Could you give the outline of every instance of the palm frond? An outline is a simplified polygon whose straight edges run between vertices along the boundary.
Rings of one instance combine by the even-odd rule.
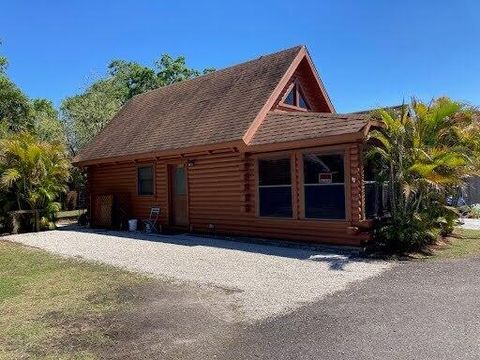
[[[21,175],[18,169],[12,168],[8,168],[3,171],[3,173],[0,178],[0,186],[5,189],[7,189],[11,187],[16,181],[20,179]]]

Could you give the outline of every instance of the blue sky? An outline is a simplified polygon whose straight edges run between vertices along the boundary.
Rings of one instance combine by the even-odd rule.
[[[100,1],[36,1],[4,0],[0,12],[0,37],[3,42],[0,52],[10,60],[9,75],[29,96],[50,98],[58,105],[64,97],[77,93],[96,76],[102,75],[111,59],[121,58],[151,65],[163,53],[186,56],[189,65],[196,68],[212,67],[221,68],[298,44],[306,44],[338,112],[346,112],[399,103],[414,95],[426,100],[442,95],[480,105],[480,2],[472,0],[404,0],[390,1],[386,0],[248,1],[235,2],[223,1]]]

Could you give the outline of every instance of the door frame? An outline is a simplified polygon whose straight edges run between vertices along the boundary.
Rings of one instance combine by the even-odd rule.
[[[188,229],[190,226],[189,185],[188,167],[185,161],[174,161],[166,163],[167,175],[167,221],[169,227],[174,228]],[[181,225],[175,224],[174,218],[174,196],[173,191],[174,191],[173,172],[179,165],[183,165],[185,172],[185,183],[186,199],[186,225]]]

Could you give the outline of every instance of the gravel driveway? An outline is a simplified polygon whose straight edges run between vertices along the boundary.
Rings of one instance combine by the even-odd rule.
[[[333,293],[346,289],[351,284],[380,274],[391,266],[387,262],[362,260],[354,257],[354,252],[346,250],[317,250],[256,244],[200,237],[191,235],[164,235],[152,236],[122,232],[79,230],[58,230],[45,232],[5,236],[4,239],[44,249],[62,255],[79,257],[154,275],[159,278],[191,283],[197,286],[212,286],[228,290],[230,302],[238,311],[240,318],[234,320],[252,322],[288,313],[304,305],[318,301]]]

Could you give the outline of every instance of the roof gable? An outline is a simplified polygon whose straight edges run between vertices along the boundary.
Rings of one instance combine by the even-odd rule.
[[[307,110],[289,104],[285,101],[287,96],[293,89],[295,87],[299,88],[299,95],[305,99],[309,107],[308,110],[316,112],[333,113],[335,112],[334,108],[315,69],[311,64],[308,53],[307,52],[285,86],[272,109],[272,110],[297,111]]]
[[[335,113],[335,110],[321,80],[305,47],[302,46],[296,56],[266,103],[253,122],[248,130],[243,137],[244,142],[248,145],[266,117],[269,111],[276,109],[288,90],[291,83],[297,79],[301,78],[304,85],[308,85],[309,97],[307,97],[312,111]],[[297,108],[292,110],[299,110]]]

